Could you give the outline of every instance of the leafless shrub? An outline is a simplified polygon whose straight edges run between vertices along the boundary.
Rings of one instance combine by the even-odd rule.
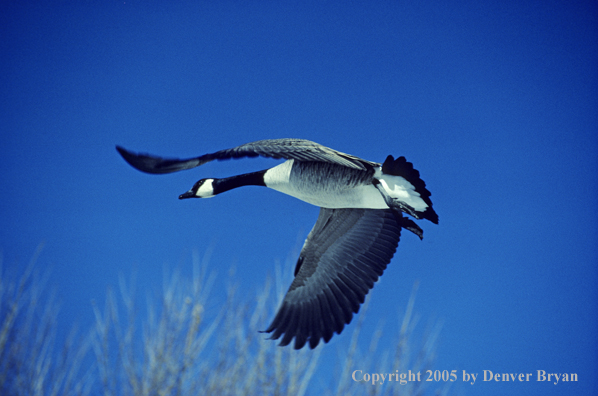
[[[280,348],[259,331],[267,327],[290,282],[292,263],[277,267],[274,278],[267,279],[263,288],[252,298],[239,297],[240,290],[231,275],[224,303],[213,313],[215,304],[208,300],[215,277],[207,273],[206,266],[195,254],[193,260],[193,275],[190,279],[165,271],[163,291],[140,305],[134,289],[135,280],[128,283],[121,279],[118,293],[108,292],[104,307],[94,304],[95,322],[89,338],[79,337],[73,331],[60,350],[56,348],[57,305],[44,287],[46,278],[34,273],[36,255],[17,282],[10,282],[0,265],[0,395],[85,395],[90,394],[143,396],[148,395],[164,396],[205,394],[230,395],[266,394],[271,395],[306,395],[316,386],[316,394],[335,395],[361,394],[376,395],[422,395],[427,393],[446,394],[448,387],[437,390],[426,389],[424,382],[409,382],[405,384],[389,381],[374,385],[365,381],[355,381],[352,374],[357,367],[365,373],[391,373],[431,369],[435,358],[435,346],[440,327],[436,325],[419,338],[415,329],[419,319],[413,312],[416,286],[408,303],[393,348],[380,351],[378,346],[382,332],[382,325],[371,339],[367,350],[360,349],[359,338],[368,305],[368,299],[355,319],[352,332],[345,331],[336,346],[329,345],[296,351],[289,347]],[[319,374],[318,363],[321,352],[338,354],[336,374],[327,373],[314,386],[314,377]]]
[[[0,260],[0,395],[88,395],[91,388],[90,370],[83,371],[82,362],[87,352],[89,344],[86,339],[78,337],[75,329],[71,332],[60,349],[56,347],[57,341],[57,323],[58,305],[45,287],[47,277],[39,275],[35,270],[35,264],[41,249],[40,245],[32,259],[16,282],[11,280]]]

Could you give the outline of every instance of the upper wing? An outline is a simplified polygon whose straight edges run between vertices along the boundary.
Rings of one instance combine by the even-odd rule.
[[[300,161],[313,161],[328,162],[346,166],[350,168],[365,170],[372,167],[379,166],[381,164],[361,159],[357,157],[337,151],[308,140],[300,139],[272,139],[258,141],[189,159],[173,159],[163,158],[146,154],[137,154],[116,145],[117,150],[128,163],[135,168],[146,173],[157,174],[169,173],[193,168],[214,160],[223,160],[232,158],[253,157],[261,156],[278,159],[292,159]]]
[[[273,321],[265,332],[273,332],[271,339],[277,339],[283,335],[280,345],[286,346],[295,338],[294,349],[300,349],[309,341],[310,348],[315,348],[321,339],[328,343],[334,332],[340,334],[346,324],[351,322],[353,313],[357,313],[367,294],[381,275],[394,254],[398,244],[404,219],[391,210],[353,209],[333,209],[321,208],[318,219],[306,240],[299,257],[294,279]]]

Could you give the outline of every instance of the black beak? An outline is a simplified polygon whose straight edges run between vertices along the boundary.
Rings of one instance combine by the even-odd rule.
[[[180,195],[179,194],[179,199],[194,198],[196,197],[195,193],[191,190],[188,191]]]

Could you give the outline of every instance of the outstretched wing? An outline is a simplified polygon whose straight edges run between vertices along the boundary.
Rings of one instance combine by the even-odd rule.
[[[402,227],[413,227],[414,223],[389,209],[385,210],[359,209],[333,209],[321,208],[317,221],[307,238],[300,254],[295,271],[295,277],[273,321],[265,332],[272,333],[271,339],[277,339],[282,336],[281,346],[287,345],[295,338],[294,349],[300,349],[308,342],[311,349],[318,345],[321,339],[328,343],[334,333],[341,334],[345,324],[351,323],[353,313],[357,313],[367,294],[381,275],[395,253],[400,237]]]
[[[337,151],[308,140],[300,139],[272,139],[258,141],[189,159],[169,159],[146,154],[137,154],[116,145],[117,150],[130,165],[143,172],[154,174],[164,174],[193,168],[214,160],[224,160],[233,158],[254,157],[260,156],[277,159],[293,159],[299,161],[313,161],[334,163],[356,169],[366,170],[372,167],[380,166],[380,164],[361,159],[357,157]]]

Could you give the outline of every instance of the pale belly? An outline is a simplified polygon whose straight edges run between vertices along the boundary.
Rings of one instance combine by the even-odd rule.
[[[392,198],[408,204],[416,210],[424,210],[427,206],[418,193],[414,190],[413,186],[402,177],[382,174],[379,168],[372,174],[331,164],[325,164],[304,163],[300,169],[293,168],[293,160],[289,160],[269,170],[264,177],[267,187],[314,205],[331,209],[348,208],[389,209],[382,195],[372,183],[373,178],[378,179],[388,195]]]
[[[266,184],[270,188],[316,206],[335,209],[340,208],[356,208],[387,209],[388,207],[379,191],[371,183],[366,184],[372,177],[358,170],[351,170],[335,165],[328,165],[325,170],[320,169],[316,172],[304,167],[300,172],[296,169],[292,170],[293,161],[291,160],[271,169],[265,177]],[[344,172],[340,181],[338,175],[340,171]]]
[[[278,191],[294,197],[310,204],[320,207],[335,209],[340,208],[358,208],[381,209],[387,209],[388,207],[379,191],[372,185],[337,191],[333,193],[324,189],[320,191],[300,191],[289,188],[274,188]]]

